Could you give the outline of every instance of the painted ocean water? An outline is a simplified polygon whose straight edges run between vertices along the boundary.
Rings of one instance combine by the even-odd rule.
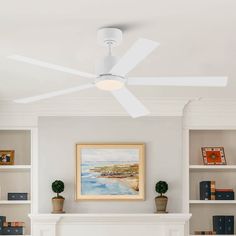
[[[94,161],[88,161],[90,162],[86,162],[82,163],[81,168],[81,177],[82,181],[81,186],[81,191],[82,195],[138,195],[138,192],[133,189],[118,179],[110,178],[96,178],[101,175],[99,174],[101,173],[91,172],[89,171],[91,168],[105,166],[116,164],[124,164],[124,162],[114,161],[105,162],[101,161],[97,161],[93,162]],[[131,164],[133,162],[127,162],[127,164]]]

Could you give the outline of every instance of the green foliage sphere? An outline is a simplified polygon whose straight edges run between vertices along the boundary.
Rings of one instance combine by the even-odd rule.
[[[164,181],[161,181],[157,182],[155,189],[157,193],[161,194],[161,195],[166,193],[168,189],[168,184]]]
[[[53,192],[57,193],[57,195],[58,197],[60,193],[64,191],[64,184],[61,180],[57,180],[52,183],[52,188]]]

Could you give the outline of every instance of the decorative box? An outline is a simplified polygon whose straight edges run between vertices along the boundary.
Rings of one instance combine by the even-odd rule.
[[[8,193],[8,200],[28,200],[28,193]]]
[[[24,233],[23,227],[3,227],[3,235],[23,235]]]

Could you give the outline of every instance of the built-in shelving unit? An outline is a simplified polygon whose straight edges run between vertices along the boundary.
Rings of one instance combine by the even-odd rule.
[[[31,224],[30,220],[28,216],[32,211],[32,149],[32,135],[30,129],[19,129],[15,130],[9,129],[10,130],[5,129],[1,130],[0,128],[0,150],[15,150],[15,158],[14,165],[0,165],[0,215],[6,216],[8,221],[18,221],[25,222],[25,235],[31,235]],[[28,193],[29,199],[20,201],[12,201],[7,199],[7,194],[10,192],[24,192]]]
[[[212,219],[212,215],[234,215],[236,221],[236,207],[233,205],[236,204],[236,200],[200,200],[199,185],[200,181],[212,180],[216,181],[216,188],[232,188],[236,191],[236,140],[236,130],[212,130],[190,129],[186,135],[187,139],[186,143],[187,157],[188,179],[186,182],[189,186],[188,201],[188,211],[193,214],[190,223],[190,235],[194,235],[194,231],[213,230]],[[204,165],[201,152],[201,147],[208,147],[224,146],[225,150],[227,165],[217,166],[210,166]]]

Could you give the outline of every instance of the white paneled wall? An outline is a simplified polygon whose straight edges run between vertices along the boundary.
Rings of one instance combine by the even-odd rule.
[[[44,117],[39,119],[39,210],[42,214],[51,212],[51,198],[53,194],[51,190],[51,184],[53,180],[58,179],[65,181],[65,192],[63,193],[66,199],[65,204],[65,209],[67,213],[151,213],[155,211],[154,199],[157,194],[155,191],[155,183],[159,180],[166,180],[169,184],[169,190],[167,194],[169,198],[168,212],[181,212],[182,208],[181,204],[182,190],[182,122],[181,117],[150,117],[135,119],[127,117]],[[114,142],[123,143],[129,143],[142,142],[146,143],[146,201],[74,201],[75,181],[75,143],[99,143]]]

